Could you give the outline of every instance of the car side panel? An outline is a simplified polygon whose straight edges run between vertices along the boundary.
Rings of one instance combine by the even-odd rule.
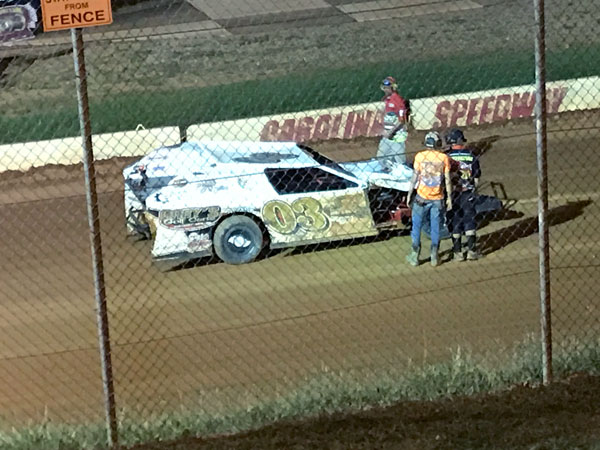
[[[264,204],[261,210],[261,218],[270,235],[270,244],[272,248],[283,247],[373,235],[377,233],[365,191],[360,188],[352,188],[340,191],[329,191],[283,195],[276,199],[268,201]]]

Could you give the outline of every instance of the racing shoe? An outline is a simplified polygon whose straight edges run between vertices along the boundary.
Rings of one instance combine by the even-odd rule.
[[[452,261],[455,262],[463,262],[465,261],[465,257],[464,253],[460,252],[455,252],[453,255]]]
[[[439,265],[438,248],[432,246],[431,251],[430,262],[433,267],[435,267]]]
[[[467,257],[466,259],[470,261],[474,261],[480,259],[480,255],[475,251],[469,250],[467,253]]]
[[[406,256],[406,260],[410,265],[415,267],[419,265],[419,252],[412,249],[411,253]]]

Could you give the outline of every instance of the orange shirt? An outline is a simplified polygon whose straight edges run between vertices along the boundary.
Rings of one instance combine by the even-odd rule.
[[[426,149],[416,154],[414,161],[414,170],[418,172],[417,185],[417,195],[426,200],[442,200],[444,197],[444,178],[449,176],[450,170],[450,159],[447,155],[440,151],[430,149]]]

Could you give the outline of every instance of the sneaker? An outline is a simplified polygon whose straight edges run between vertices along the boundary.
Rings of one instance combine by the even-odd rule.
[[[439,265],[439,260],[438,253],[439,247],[437,246],[432,245],[430,251],[430,259],[431,265],[435,267]]]
[[[415,266],[415,267],[419,265],[418,257],[418,253],[412,250],[410,254],[406,256],[406,260],[411,266]]]
[[[461,262],[465,261],[465,257],[464,253],[457,252],[453,254],[453,259],[451,259],[455,262]]]
[[[478,260],[479,258],[479,256],[477,252],[473,251],[468,251],[467,254],[467,260],[472,261]]]

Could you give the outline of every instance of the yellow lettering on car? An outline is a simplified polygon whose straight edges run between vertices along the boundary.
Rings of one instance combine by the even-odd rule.
[[[297,219],[299,226],[308,231],[320,231],[328,228],[329,222],[328,217],[323,212],[321,203],[316,199],[309,197],[296,199],[292,204],[292,208],[297,215]]]
[[[318,231],[322,231],[328,229],[330,222],[328,217],[323,211],[323,207],[319,201],[310,197],[304,197],[294,200],[291,205],[280,200],[275,200],[267,202],[262,209],[262,216],[266,226],[281,234],[291,234],[300,229],[311,232]]]
[[[290,206],[290,205],[282,201],[276,200],[267,203],[263,206],[262,215],[266,226],[269,227],[282,234],[289,234],[294,232],[297,225],[297,221],[294,212]]]

